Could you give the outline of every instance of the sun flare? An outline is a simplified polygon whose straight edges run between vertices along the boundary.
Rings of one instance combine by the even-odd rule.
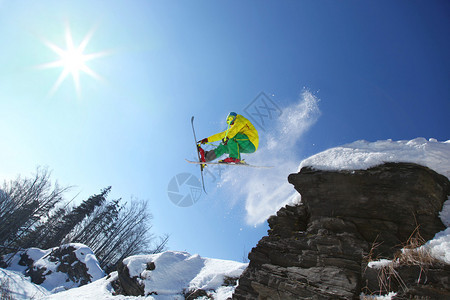
[[[80,92],[80,73],[83,72],[98,80],[103,80],[100,76],[89,67],[86,64],[87,61],[106,55],[106,52],[101,52],[90,54],[85,54],[85,49],[93,35],[94,29],[90,30],[79,45],[75,47],[69,26],[66,26],[65,38],[66,44],[64,49],[48,41],[44,40],[45,45],[49,47],[54,52],[59,56],[59,59],[53,62],[47,63],[40,66],[42,68],[54,68],[58,67],[62,68],[62,72],[51,89],[50,95],[53,95],[58,89],[63,81],[70,75],[72,76],[76,91],[79,96]]]

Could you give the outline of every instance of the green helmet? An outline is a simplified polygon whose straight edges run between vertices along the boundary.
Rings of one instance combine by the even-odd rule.
[[[234,112],[230,112],[227,117],[226,121],[228,125],[233,125],[234,121],[235,122],[237,115],[238,114]]]

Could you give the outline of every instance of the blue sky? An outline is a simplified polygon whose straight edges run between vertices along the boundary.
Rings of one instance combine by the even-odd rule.
[[[37,166],[47,166],[61,185],[74,185],[73,194],[80,193],[80,201],[107,186],[112,185],[111,198],[148,198],[153,216],[154,233],[170,234],[170,248],[217,258],[241,260],[266,232],[268,226],[251,217],[259,213],[255,198],[264,197],[265,210],[273,199],[274,210],[294,190],[286,186],[278,197],[255,196],[253,188],[263,193],[277,190],[291,172],[295,172],[302,159],[325,149],[361,139],[372,141],[383,139],[403,140],[421,137],[448,140],[450,101],[450,4],[446,1],[105,1],[0,1],[0,141],[1,179],[32,175]],[[230,110],[240,113],[263,91],[282,112],[280,117],[271,119],[260,132],[263,147],[253,157],[253,162],[278,165],[274,170],[211,170],[216,177],[206,176],[208,195],[203,195],[192,207],[182,208],[173,204],[167,195],[168,183],[177,174],[188,173],[198,176],[198,168],[183,161],[195,157],[190,119],[195,114],[198,139],[225,129],[224,119]],[[58,60],[59,56],[47,44],[66,49],[65,30],[69,27],[74,45],[78,45],[92,32],[83,54],[105,53],[85,63],[101,80],[81,71],[78,91],[70,75],[52,92],[63,68],[42,68],[42,65]],[[312,99],[313,109],[294,123],[285,122],[289,112],[304,113],[306,99]],[[292,127],[281,135],[283,123]]]

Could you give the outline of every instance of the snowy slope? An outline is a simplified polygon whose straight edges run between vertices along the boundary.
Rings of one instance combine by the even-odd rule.
[[[86,285],[76,288],[71,289],[66,291],[57,293],[39,299],[51,300],[49,299],[58,300],[80,300],[84,299],[103,300],[113,299],[120,300],[131,299],[135,299],[138,297],[113,296],[113,290],[110,283],[117,279],[117,272],[113,272],[108,276],[98,280]],[[153,299],[152,297],[147,299]]]
[[[24,277],[22,273],[14,271],[2,269],[0,267],[0,280],[1,286],[3,290],[8,290],[11,297],[16,300],[27,299],[39,299],[47,295],[50,295],[50,292],[44,288],[31,282],[29,278]]]

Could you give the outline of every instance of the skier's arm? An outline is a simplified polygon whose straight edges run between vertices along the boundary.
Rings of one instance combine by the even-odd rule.
[[[229,130],[227,135],[227,130],[224,131],[208,137],[208,142],[213,142],[221,140],[226,136],[229,138],[233,138],[236,134],[240,132],[240,131],[246,124],[245,120],[242,120],[238,114],[238,116],[233,126],[232,124]]]
[[[218,133],[211,136],[207,138],[209,142],[214,142],[222,140],[225,136],[226,135],[226,131],[225,131]]]

